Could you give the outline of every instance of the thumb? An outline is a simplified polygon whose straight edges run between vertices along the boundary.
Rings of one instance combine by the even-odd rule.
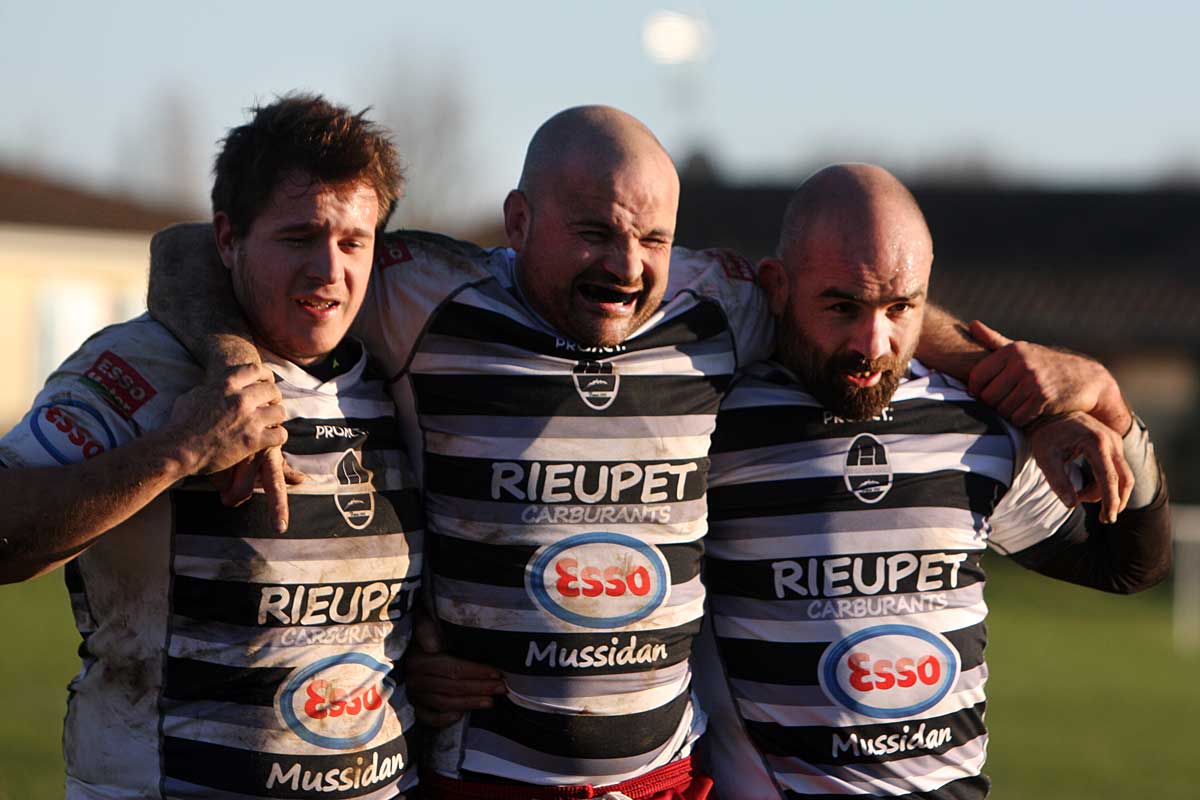
[[[994,330],[979,320],[975,320],[970,323],[969,329],[972,336],[977,342],[990,350],[995,350],[1005,346],[1011,344],[1012,340],[1000,333]]]

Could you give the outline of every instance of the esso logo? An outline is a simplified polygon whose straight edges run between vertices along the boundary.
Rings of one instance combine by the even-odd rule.
[[[286,725],[304,741],[328,749],[345,750],[362,747],[377,735],[384,722],[387,705],[395,687],[388,666],[363,653],[351,653],[322,659],[296,671],[280,690],[276,702],[279,713]]]
[[[99,412],[87,404],[79,401],[64,399],[54,403],[42,405],[35,409],[30,418],[31,429],[35,437],[45,450],[61,464],[69,464],[94,457],[117,445],[110,429]]]
[[[556,617],[579,626],[604,629],[620,627],[649,616],[667,600],[670,582],[667,564],[657,549],[633,537],[609,532],[594,532],[571,537],[539,549],[526,567],[526,588],[537,604]]]
[[[819,665],[819,681],[827,696],[853,712],[877,718],[888,719],[911,716],[932,708],[945,697],[957,680],[960,664],[957,651],[944,637],[928,630],[911,626],[890,624],[863,629],[830,646],[823,655]]]

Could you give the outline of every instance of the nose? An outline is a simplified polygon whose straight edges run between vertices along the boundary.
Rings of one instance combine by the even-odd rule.
[[[330,285],[342,282],[345,272],[343,262],[344,254],[336,241],[329,241],[315,248],[309,260],[307,273],[310,278],[321,285]]]
[[[884,310],[865,313],[856,326],[850,342],[848,344],[851,350],[859,353],[869,360],[877,359],[888,355],[891,351],[891,323]]]
[[[640,282],[643,270],[642,253],[640,245],[635,241],[622,240],[615,243],[605,262],[605,270],[623,285],[634,285]]]

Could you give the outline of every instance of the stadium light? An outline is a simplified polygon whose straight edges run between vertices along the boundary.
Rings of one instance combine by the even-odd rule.
[[[661,10],[652,14],[644,24],[642,34],[643,47],[649,58],[657,63],[671,65],[689,63],[700,59],[706,54],[710,38],[709,26],[702,19],[674,11]]]

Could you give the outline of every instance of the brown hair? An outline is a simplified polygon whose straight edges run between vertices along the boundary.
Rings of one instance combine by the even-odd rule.
[[[334,187],[360,181],[372,186],[379,200],[378,229],[382,229],[401,195],[404,179],[393,143],[382,127],[364,117],[369,108],[353,115],[348,108],[332,104],[317,94],[289,93],[268,105],[252,107],[252,121],[228,131],[214,165],[214,182],[211,196],[214,213],[223,212],[229,217],[234,235],[241,238],[266,206],[278,183],[289,174],[301,171],[313,180]]]

